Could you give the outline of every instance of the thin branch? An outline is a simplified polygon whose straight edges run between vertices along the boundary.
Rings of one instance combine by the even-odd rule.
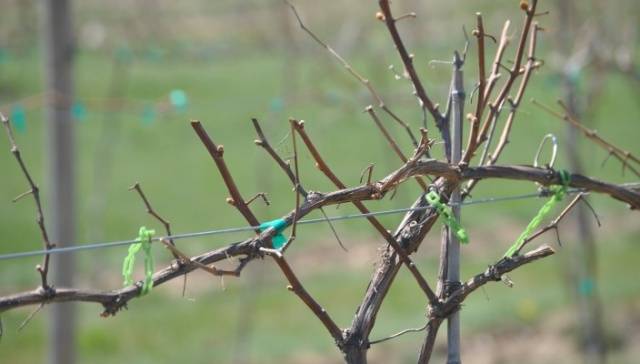
[[[35,316],[35,315],[39,313],[44,306],[44,303],[40,303],[37,308],[30,313],[27,317],[19,326],[17,330],[19,333]]]
[[[263,192],[260,192],[256,194],[248,200],[246,202],[247,205],[249,205],[253,202],[259,199],[261,199],[267,207],[268,206],[271,204],[267,196],[267,193]]]
[[[4,114],[0,113],[0,119],[6,132],[9,141],[11,145],[11,151],[20,167],[29,185],[30,190],[14,199],[15,201],[24,196],[31,194],[35,203],[37,216],[36,221],[41,233],[44,249],[48,250],[56,246],[51,243],[45,226],[43,210],[40,195],[40,191],[38,187],[35,183],[21,155],[21,153],[16,143],[8,118],[5,117]],[[44,291],[49,291],[50,287],[47,281],[47,277],[49,269],[50,254],[44,254],[42,265],[37,265],[36,270],[40,273],[41,281],[41,286]]]
[[[461,159],[461,163],[465,164],[469,163],[474,154],[473,152],[476,148],[477,142],[477,138],[479,131],[479,120],[476,116],[472,114],[468,114],[467,118],[470,122],[471,126],[466,148],[465,149],[465,153]]]
[[[295,239],[296,235],[297,219],[298,212],[300,205],[300,196],[297,192],[300,185],[299,168],[297,147],[296,138],[296,134],[294,129],[297,121],[294,119],[289,119],[290,124],[292,143],[294,156],[293,156],[295,175],[295,185],[294,189],[295,195],[295,210],[293,220],[293,226],[291,231],[291,235],[289,240]]]
[[[240,193],[238,188],[232,177],[224,160],[223,156],[224,150],[222,145],[218,146],[213,142],[199,121],[193,120],[190,124],[208,151],[215,163],[231,196],[228,202],[234,206],[243,216],[251,226],[256,226],[260,225],[258,220],[248,206]]]
[[[272,249],[268,249],[262,248],[261,251],[272,257],[279,267],[290,284],[287,288],[289,290],[296,294],[304,303],[318,318],[329,332],[338,346],[341,346],[343,341],[342,332],[330,316],[306,290],[301,283],[280,251]]]
[[[257,119],[252,117],[251,121],[258,135],[258,139],[254,141],[255,144],[263,148],[272,158],[278,165],[281,169],[287,176],[293,185],[296,186],[296,179],[294,174],[289,164],[284,161],[277,153],[270,144],[263,131]],[[299,193],[304,197],[306,197],[307,193],[302,186],[298,183],[297,188]]]
[[[384,21],[403,63],[405,69],[414,86],[417,98],[420,99],[421,107],[427,109],[434,119],[436,125],[440,131],[444,140],[448,140],[448,133],[447,126],[443,117],[438,110],[427,94],[425,89],[413,65],[413,56],[409,54],[397,29],[396,22],[392,14],[388,0],[379,0],[379,6],[381,11],[384,16]]]
[[[139,183],[137,182],[129,188],[129,192],[134,190],[137,192],[144,204],[146,209],[146,212],[151,215],[156,219],[164,226],[167,236],[173,236],[170,225],[170,222],[166,220],[157,213],[152,207],[149,201],[143,191]],[[172,239],[168,238],[170,243],[175,246],[175,244]],[[179,257],[175,256],[176,260]]]
[[[387,113],[395,121],[404,128],[415,146],[417,145],[417,141],[409,125],[388,108],[380,95],[369,80],[357,72],[350,63],[346,61],[343,57],[308,28],[304,24],[295,6],[289,0],[284,0],[291,9],[294,14],[299,25],[313,40],[328,51],[333,57],[337,59],[346,70],[352,76],[368,90],[378,107]]]
[[[403,330],[399,332],[384,338],[375,340],[369,342],[370,345],[372,345],[380,343],[391,340],[406,334],[409,333],[414,333],[423,331],[428,327],[429,323],[428,322],[423,325],[423,326],[416,328],[412,328]]]
[[[476,114],[476,117],[481,120],[485,109],[487,105],[491,106],[489,99],[497,82],[501,76],[499,71],[506,49],[510,42],[508,34],[510,25],[510,21],[508,19],[504,24],[494,59],[491,72],[487,80],[484,92],[482,98],[482,103],[478,102],[479,110]],[[481,130],[480,135],[485,135],[487,127],[485,123]]]
[[[373,171],[375,164],[371,163],[373,164],[369,164],[366,168],[362,170],[359,182],[362,184],[365,179],[365,175],[367,176],[366,180],[366,184],[371,184],[372,176]]]
[[[478,48],[478,76],[479,80],[477,105],[475,116],[477,121],[481,116],[484,105],[484,100],[486,84],[485,48],[485,38],[486,36],[483,23],[483,19],[481,13],[476,13],[477,23],[476,28],[472,34],[477,38]]]

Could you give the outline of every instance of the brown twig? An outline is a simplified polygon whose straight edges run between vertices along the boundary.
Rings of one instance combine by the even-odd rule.
[[[6,132],[8,138],[11,145],[11,152],[19,165],[29,185],[29,190],[16,198],[15,201],[24,196],[31,194],[35,203],[37,215],[36,221],[41,233],[44,249],[48,250],[56,246],[50,242],[45,225],[39,187],[35,183],[21,155],[21,153],[16,143],[8,118],[5,117],[4,114],[0,113],[0,119]],[[36,270],[40,273],[41,281],[41,287],[45,292],[49,292],[51,288],[48,284],[47,279],[49,268],[50,254],[45,254],[44,256],[42,265],[37,265]]]
[[[224,150],[222,145],[218,146],[212,141],[208,134],[199,121],[193,120],[195,121],[191,121],[191,125],[213,159],[218,169],[231,196],[227,201],[235,207],[243,216],[251,226],[256,226],[260,225],[258,220],[248,206],[240,193],[238,188],[232,177],[224,160],[223,156]]]
[[[475,117],[477,121],[482,116],[482,109],[484,106],[484,100],[486,84],[485,48],[485,38],[486,36],[484,28],[483,19],[481,13],[476,13],[477,24],[475,29],[472,34],[477,38],[478,48],[478,77],[479,81],[478,88],[478,96],[477,100]]]
[[[254,127],[259,138],[254,141],[255,144],[263,148],[272,158],[278,165],[281,169],[287,176],[293,185],[296,186],[296,178],[289,164],[284,161],[277,153],[273,148],[266,137],[257,119],[253,117],[251,120]],[[303,197],[307,197],[307,193],[299,183],[297,186],[298,191]]]
[[[501,76],[500,72],[500,68],[506,49],[510,42],[510,39],[508,34],[510,26],[510,21],[507,20],[504,25],[502,31],[490,73],[485,86],[481,104],[479,101],[478,106],[479,111],[475,114],[479,121],[482,117],[487,106],[492,107],[489,101],[494,88]],[[479,143],[483,140],[482,136],[485,136],[489,127],[487,123],[484,123],[479,134]]]
[[[260,192],[256,194],[248,200],[247,199],[246,203],[248,206],[252,204],[251,203],[259,199],[261,199],[267,207],[268,206],[271,204],[265,192]]]
[[[297,145],[296,140],[295,125],[294,125],[297,121],[293,119],[289,119],[290,126],[293,150],[293,158],[295,174],[295,183],[294,187],[295,199],[295,207],[293,219],[293,226],[291,232],[290,241],[295,239],[296,235],[297,221],[297,217],[300,205],[300,194],[297,192],[300,185],[300,183],[298,157]],[[287,246],[289,245],[287,242]]]
[[[390,5],[388,0],[379,0],[379,6],[381,11],[384,16],[384,21],[403,63],[405,70],[414,86],[417,98],[420,99],[421,107],[426,109],[432,115],[445,143],[449,140],[448,133],[448,127],[442,114],[438,111],[436,107],[429,97],[417,73],[413,64],[413,56],[408,53],[396,26],[396,20],[393,16],[391,10]]]
[[[170,222],[166,220],[157,213],[152,207],[149,201],[143,191],[138,181],[129,188],[129,192],[135,190],[138,194],[142,200],[145,206],[147,213],[151,215],[161,223],[164,227],[168,237],[173,235],[171,231]],[[171,238],[168,238],[170,243],[175,246],[175,244]]]
[[[342,332],[323,307],[308,293],[295,274],[280,251],[272,249],[268,249],[262,248],[261,251],[272,257],[279,267],[290,284],[287,289],[295,293],[318,318],[329,332],[338,346],[341,346],[343,341]]]
[[[387,113],[395,121],[404,128],[411,140],[414,146],[417,146],[417,141],[409,125],[401,119],[391,110],[387,106],[380,95],[369,80],[357,72],[350,63],[345,60],[340,54],[336,52],[333,48],[323,41],[304,24],[295,6],[287,0],[284,0],[291,9],[295,16],[301,28],[317,43],[327,50],[333,57],[337,59],[346,70],[352,76],[368,90],[378,107]]]
[[[428,323],[427,323],[421,327],[415,328],[406,329],[381,339],[373,340],[368,343],[371,345],[378,344],[384,342],[395,339],[408,333],[414,333],[423,331],[427,329],[428,325]]]

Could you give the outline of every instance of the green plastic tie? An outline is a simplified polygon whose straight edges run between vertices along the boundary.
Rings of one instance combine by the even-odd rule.
[[[131,245],[128,250],[128,254],[124,259],[122,272],[124,279],[124,285],[128,286],[134,283],[132,278],[135,262],[135,254],[142,249],[144,254],[144,263],[145,277],[140,295],[143,296],[150,292],[153,286],[153,281],[152,277],[154,272],[154,262],[151,250],[151,240],[156,231],[142,226],[139,230],[139,234],[136,240],[137,242]]]
[[[454,215],[450,207],[441,202],[440,197],[435,191],[431,191],[425,196],[426,200],[430,205],[436,209],[439,214],[444,217],[445,223],[454,233],[458,239],[460,243],[465,244],[469,243],[469,237],[466,231],[457,220]]]
[[[259,230],[262,232],[272,227],[277,233],[272,237],[272,245],[274,249],[280,249],[286,244],[287,238],[281,233],[286,227],[286,221],[283,219],[277,219],[265,222],[259,225]]]
[[[561,185],[551,187],[549,191],[553,192],[553,196],[541,207],[537,214],[536,214],[516,241],[505,254],[504,257],[512,257],[516,252],[520,250],[525,241],[542,222],[547,215],[551,213],[556,204],[564,198],[568,189],[570,181],[570,174],[565,170],[558,171],[561,181]]]

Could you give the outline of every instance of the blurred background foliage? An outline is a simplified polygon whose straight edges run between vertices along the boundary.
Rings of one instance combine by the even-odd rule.
[[[74,28],[76,33],[75,84],[79,243],[132,238],[141,224],[160,229],[128,187],[138,180],[158,212],[172,222],[175,233],[245,225],[234,209],[225,203],[226,191],[213,164],[187,122],[191,119],[201,120],[216,142],[225,145],[225,159],[245,196],[265,191],[273,204],[254,208],[261,220],[279,217],[295,206],[290,184],[265,153],[253,144],[255,135],[249,119],[257,116],[278,152],[289,157],[292,153],[287,118],[301,118],[328,163],[348,185],[358,185],[361,171],[371,162],[377,179],[400,165],[363,109],[372,102],[366,90],[347,75],[340,65],[298,28],[288,8],[279,0],[100,1],[88,0],[74,3]],[[340,354],[315,318],[285,288],[285,281],[270,261],[257,261],[247,268],[240,279],[216,280],[200,272],[189,276],[184,298],[181,279],[159,287],[113,318],[101,319],[99,306],[79,305],[79,363],[170,363],[178,360],[191,363],[340,363]],[[464,362],[581,362],[574,303],[569,292],[566,265],[577,242],[571,221],[560,229],[563,245],[557,256],[513,273],[514,289],[496,283],[468,300],[462,311]],[[640,283],[636,263],[640,257],[638,215],[604,197],[593,195],[591,199],[604,225],[595,231],[599,269],[597,283],[604,301],[604,329],[611,363],[633,363],[640,353]],[[350,252],[342,252],[326,224],[304,226],[289,254],[305,285],[344,328],[349,324],[375,266],[381,240],[364,220],[335,223]],[[375,19],[376,1],[295,1],[306,24],[344,56],[379,89],[390,107],[417,129],[422,121],[408,81],[395,79],[388,66],[402,67],[383,25]],[[37,1],[28,0],[0,0],[0,110],[15,117],[23,109],[24,122],[17,126],[17,140],[37,181],[43,186],[42,68]],[[476,12],[483,12],[487,32],[498,36],[506,19],[510,19],[515,37],[523,21],[515,0],[397,1],[393,1],[396,14],[415,11],[418,19],[402,21],[401,29],[432,98],[444,104],[451,67],[430,60],[450,60],[453,50],[464,47],[463,27],[474,29]],[[638,153],[640,83],[625,67],[595,68],[586,66],[575,74],[580,95],[589,95],[595,78],[599,79],[597,98],[583,97],[584,122],[618,145]],[[464,207],[463,220],[473,240],[463,251],[463,278],[487,268],[516,237],[543,201],[534,199]],[[578,51],[583,38],[595,32],[618,66],[637,63],[639,3],[626,0],[614,2],[576,1],[572,32]],[[27,187],[9,151],[7,139],[0,140],[0,253],[40,249],[32,201],[10,202]],[[562,96],[562,73],[570,57],[557,45],[563,20],[556,16],[557,1],[541,1],[541,9],[552,12],[538,19],[545,28],[538,56],[547,62],[533,77],[528,96],[551,106]],[[22,331],[15,330],[30,311],[26,309],[3,314],[4,335],[0,344],[0,362],[43,362],[45,355],[46,321],[41,313]],[[373,338],[423,324],[425,303],[410,276],[402,270],[379,316]],[[565,135],[565,125],[526,101],[522,107],[503,163],[531,163],[538,144],[546,133]],[[77,286],[110,289],[121,285],[120,266],[126,247],[78,254]],[[33,268],[39,259],[0,261],[0,296],[35,287],[39,279]],[[414,362],[422,335],[413,333],[371,348],[371,363]],[[580,148],[587,174],[617,182],[635,181],[613,160],[602,166],[607,153],[582,140]],[[440,229],[433,229],[417,254],[417,261],[428,277],[435,277]],[[536,192],[532,183],[482,183],[473,196],[477,198]],[[328,191],[333,189],[303,151],[300,158],[302,183],[309,190]],[[179,241],[184,251],[194,255],[248,236],[241,234]],[[406,207],[417,197],[417,185],[407,182],[394,198],[367,204],[373,210]],[[476,81],[475,45],[471,43],[466,70],[468,92]],[[403,131],[390,120],[385,120],[408,154],[412,148]],[[170,95],[180,89],[188,98],[183,108],[171,104]],[[347,205],[326,210],[330,216],[356,212]],[[156,247],[157,265],[170,263],[169,253]],[[400,221],[401,215],[380,218],[390,230]],[[562,141],[558,166],[567,166]],[[494,43],[488,42],[488,60],[493,58]],[[552,233],[539,242],[556,244]]]

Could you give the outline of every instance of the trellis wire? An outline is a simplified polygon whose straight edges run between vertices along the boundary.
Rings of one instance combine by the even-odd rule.
[[[8,260],[42,255],[47,254],[56,254],[69,253],[86,250],[102,249],[107,248],[130,245],[138,242],[138,239],[123,240],[108,242],[90,243],[50,249],[48,250],[38,250],[6,254],[0,255],[0,260]],[[413,208],[404,208],[392,209],[361,214],[355,214],[298,220],[297,225],[315,224],[330,221],[336,221],[349,220],[369,217],[374,216],[382,216],[430,209],[431,205]],[[260,226],[244,226],[242,227],[227,228],[195,232],[185,233],[153,238],[150,240],[157,241],[164,239],[171,239],[176,240],[242,232],[258,230]],[[481,204],[502,202],[543,197],[541,193],[533,193],[502,197],[490,197],[476,200],[464,201],[460,203],[461,206],[476,205]],[[572,194],[584,192],[582,189],[569,189],[567,193]],[[640,182],[621,184],[626,187],[640,186]]]

